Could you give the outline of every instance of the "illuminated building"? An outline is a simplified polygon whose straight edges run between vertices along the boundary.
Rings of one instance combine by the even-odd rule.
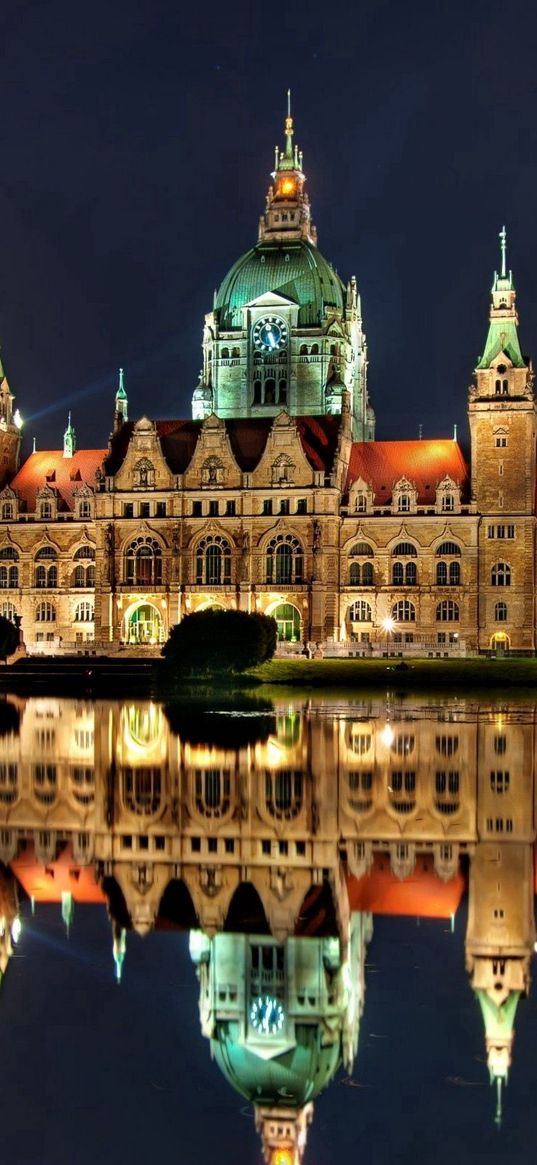
[[[285,122],[285,146],[277,157],[256,244],[233,265],[221,284],[204,324],[202,370],[190,420],[130,419],[123,371],[115,395],[112,434],[100,450],[79,449],[70,416],[62,449],[33,452],[19,468],[20,423],[6,379],[0,370],[0,614],[19,615],[29,651],[124,650],[155,652],[183,615],[212,605],[262,611],[277,618],[280,653],[448,655],[480,651],[535,652],[535,591],[534,560],[536,427],[532,371],[519,345],[514,283],[507,266],[505,232],[501,232],[501,264],[493,283],[488,334],[469,397],[471,468],[455,439],[375,441],[374,417],[367,391],[367,351],[356,279],[344,283],[319,250],[290,112]]]

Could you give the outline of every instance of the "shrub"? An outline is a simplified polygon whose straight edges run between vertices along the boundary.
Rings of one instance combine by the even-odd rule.
[[[19,630],[11,621],[3,616],[0,616],[0,660],[5,661],[9,656],[15,652],[19,644]]]
[[[244,671],[272,658],[275,650],[277,638],[277,628],[275,620],[269,616],[212,608],[187,616],[171,630],[170,636],[162,651],[167,666],[173,671],[187,675],[198,674],[221,674]]]

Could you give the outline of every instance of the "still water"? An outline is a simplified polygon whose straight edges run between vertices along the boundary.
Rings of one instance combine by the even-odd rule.
[[[526,1161],[534,1157],[537,1019],[531,984],[535,937],[534,783],[537,705],[531,701],[345,696],[258,694],[168,708],[149,701],[88,701],[10,696],[0,703],[0,961],[3,973],[0,1012],[3,1076],[0,1159],[15,1165],[168,1161],[197,1165],[216,1159],[284,1165],[328,1165],[340,1160],[378,1162]]]

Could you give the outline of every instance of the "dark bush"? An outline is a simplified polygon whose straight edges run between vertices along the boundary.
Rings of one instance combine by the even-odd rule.
[[[10,620],[0,615],[0,660],[5,661],[10,655],[14,653],[19,644],[19,631]]]
[[[277,638],[277,628],[275,620],[269,616],[212,608],[186,616],[181,622],[172,628],[169,638],[162,651],[166,666],[172,673],[184,675],[212,675],[243,672],[271,658],[275,650]]]

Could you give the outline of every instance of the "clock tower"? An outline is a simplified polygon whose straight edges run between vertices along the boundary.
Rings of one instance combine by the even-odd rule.
[[[341,414],[345,391],[350,397],[354,440],[374,439],[374,415],[367,399],[367,347],[362,325],[360,299],[354,277],[346,286],[317,248],[317,233],[312,221],[301,152],[295,143],[289,97],[283,150],[276,148],[274,167],[264,212],[259,221],[258,243],[232,266],[217,292],[212,311],[206,316],[203,340],[203,366],[198,387],[193,394],[193,417],[200,420],[213,412],[223,418],[274,416],[284,409],[293,415]]]

